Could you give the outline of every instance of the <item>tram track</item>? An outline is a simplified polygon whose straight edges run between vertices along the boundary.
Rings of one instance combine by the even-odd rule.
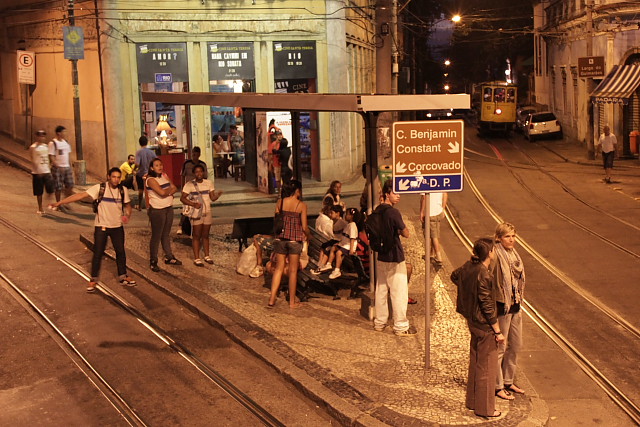
[[[526,299],[523,302],[523,310],[539,328],[611,398],[636,424],[640,424],[640,407],[618,387],[580,351],[544,316]],[[519,235],[518,242],[531,256],[563,283],[619,326],[635,340],[640,339],[640,331],[610,308],[592,296],[554,265],[536,251],[524,240]],[[464,174],[466,187],[471,188],[476,198],[495,222],[500,223],[504,221],[483,196],[465,169]],[[452,230],[456,236],[463,244],[467,250],[471,251],[472,242],[456,219],[447,205],[445,213]]]
[[[576,220],[563,212],[531,188],[523,177],[515,171],[509,161],[498,155],[498,159],[523,189],[548,209],[555,214],[564,220],[572,224],[581,230],[595,237],[605,243],[637,259],[640,259],[640,254],[622,245],[594,230],[590,227]],[[560,186],[562,190],[579,202],[602,215],[604,215],[636,231],[640,231],[639,227],[589,203],[567,187],[563,182],[541,167],[535,161],[532,157],[511,141],[507,140],[521,153],[526,156],[535,168],[547,176]],[[494,152],[499,153],[497,149],[494,145],[489,143],[490,146]]]
[[[262,424],[268,426],[285,426],[279,420],[209,365],[202,360],[183,345],[174,339],[164,330],[102,282],[98,282],[96,289],[111,302],[134,318],[168,347],[188,363],[211,383],[221,390],[256,418]],[[103,377],[100,373],[77,348],[55,323],[24,291],[1,271],[0,277],[4,282],[8,291],[36,320],[71,359],[74,363],[130,425],[139,426],[147,425],[121,394],[116,391],[116,387]],[[65,267],[86,280],[90,279],[80,266],[3,217],[0,217],[0,224],[49,255]]]

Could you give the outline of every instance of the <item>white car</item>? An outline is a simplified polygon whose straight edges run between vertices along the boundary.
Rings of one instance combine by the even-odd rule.
[[[531,141],[548,136],[562,139],[563,133],[561,125],[554,114],[551,112],[545,111],[547,112],[538,112],[529,114],[524,124],[523,131],[525,137]]]
[[[531,106],[526,106],[517,109],[516,116],[516,130],[523,133],[526,120],[529,115],[537,112],[538,111],[535,107]]]

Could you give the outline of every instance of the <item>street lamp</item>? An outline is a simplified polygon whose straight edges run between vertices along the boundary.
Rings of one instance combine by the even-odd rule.
[[[449,91],[450,87],[448,84],[445,84],[444,86],[444,90],[447,91]]]
[[[447,58],[444,62],[445,67],[446,66],[450,66],[451,65],[451,61],[448,59]]]
[[[455,15],[450,19],[455,23],[456,23],[460,21],[461,20],[461,16],[459,15]]]

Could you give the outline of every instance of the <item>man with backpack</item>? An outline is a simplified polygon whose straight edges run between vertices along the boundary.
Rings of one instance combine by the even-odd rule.
[[[393,180],[387,180],[382,187],[383,202],[372,212],[368,219],[365,226],[367,230],[371,248],[378,253],[376,268],[376,278],[374,330],[381,332],[385,330],[389,316],[388,301],[390,296],[393,313],[393,329],[396,336],[411,336],[417,334],[416,327],[410,326],[406,315],[407,311],[408,289],[407,267],[403,247],[399,237],[409,238],[409,231],[405,225],[400,211],[394,207],[400,201],[400,196],[393,191]]]
[[[120,184],[121,178],[121,171],[117,166],[109,169],[107,181],[90,187],[87,191],[74,194],[49,206],[55,207],[89,198],[93,199],[93,209],[96,214],[94,224],[94,250],[91,271],[91,277],[86,290],[90,293],[94,292],[96,287],[102,259],[108,238],[110,237],[116,256],[119,283],[126,286],[135,286],[136,282],[127,275],[126,265],[125,238],[123,224],[128,223],[132,210],[128,193]]]

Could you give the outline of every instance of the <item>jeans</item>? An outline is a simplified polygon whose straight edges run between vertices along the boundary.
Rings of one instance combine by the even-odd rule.
[[[504,315],[498,316],[498,321],[500,326],[500,330],[506,340],[498,345],[498,373],[497,377],[496,390],[504,388],[504,384],[513,384],[517,366],[517,356],[522,346],[522,308],[517,312]]]
[[[162,243],[162,247],[166,258],[170,259],[174,257],[171,248],[170,234],[173,218],[173,208],[169,207],[161,209],[156,209],[150,206],[148,214],[151,224],[150,256],[150,262],[153,264],[157,264],[158,260],[158,252],[159,244]]]
[[[406,316],[408,300],[408,286],[406,262],[405,261],[398,263],[377,261],[377,281],[375,295],[375,313],[374,326],[382,326],[386,325],[389,317],[388,302],[389,293],[390,295],[394,321],[393,329],[397,332],[402,332],[409,329],[409,322]]]
[[[125,278],[127,273],[126,268],[126,261],[124,228],[122,226],[115,228],[111,228],[95,227],[94,232],[94,251],[92,260],[91,275],[91,281],[97,281],[101,265],[102,258],[105,250],[108,238],[110,237],[116,256],[116,261],[119,279],[121,280]]]

